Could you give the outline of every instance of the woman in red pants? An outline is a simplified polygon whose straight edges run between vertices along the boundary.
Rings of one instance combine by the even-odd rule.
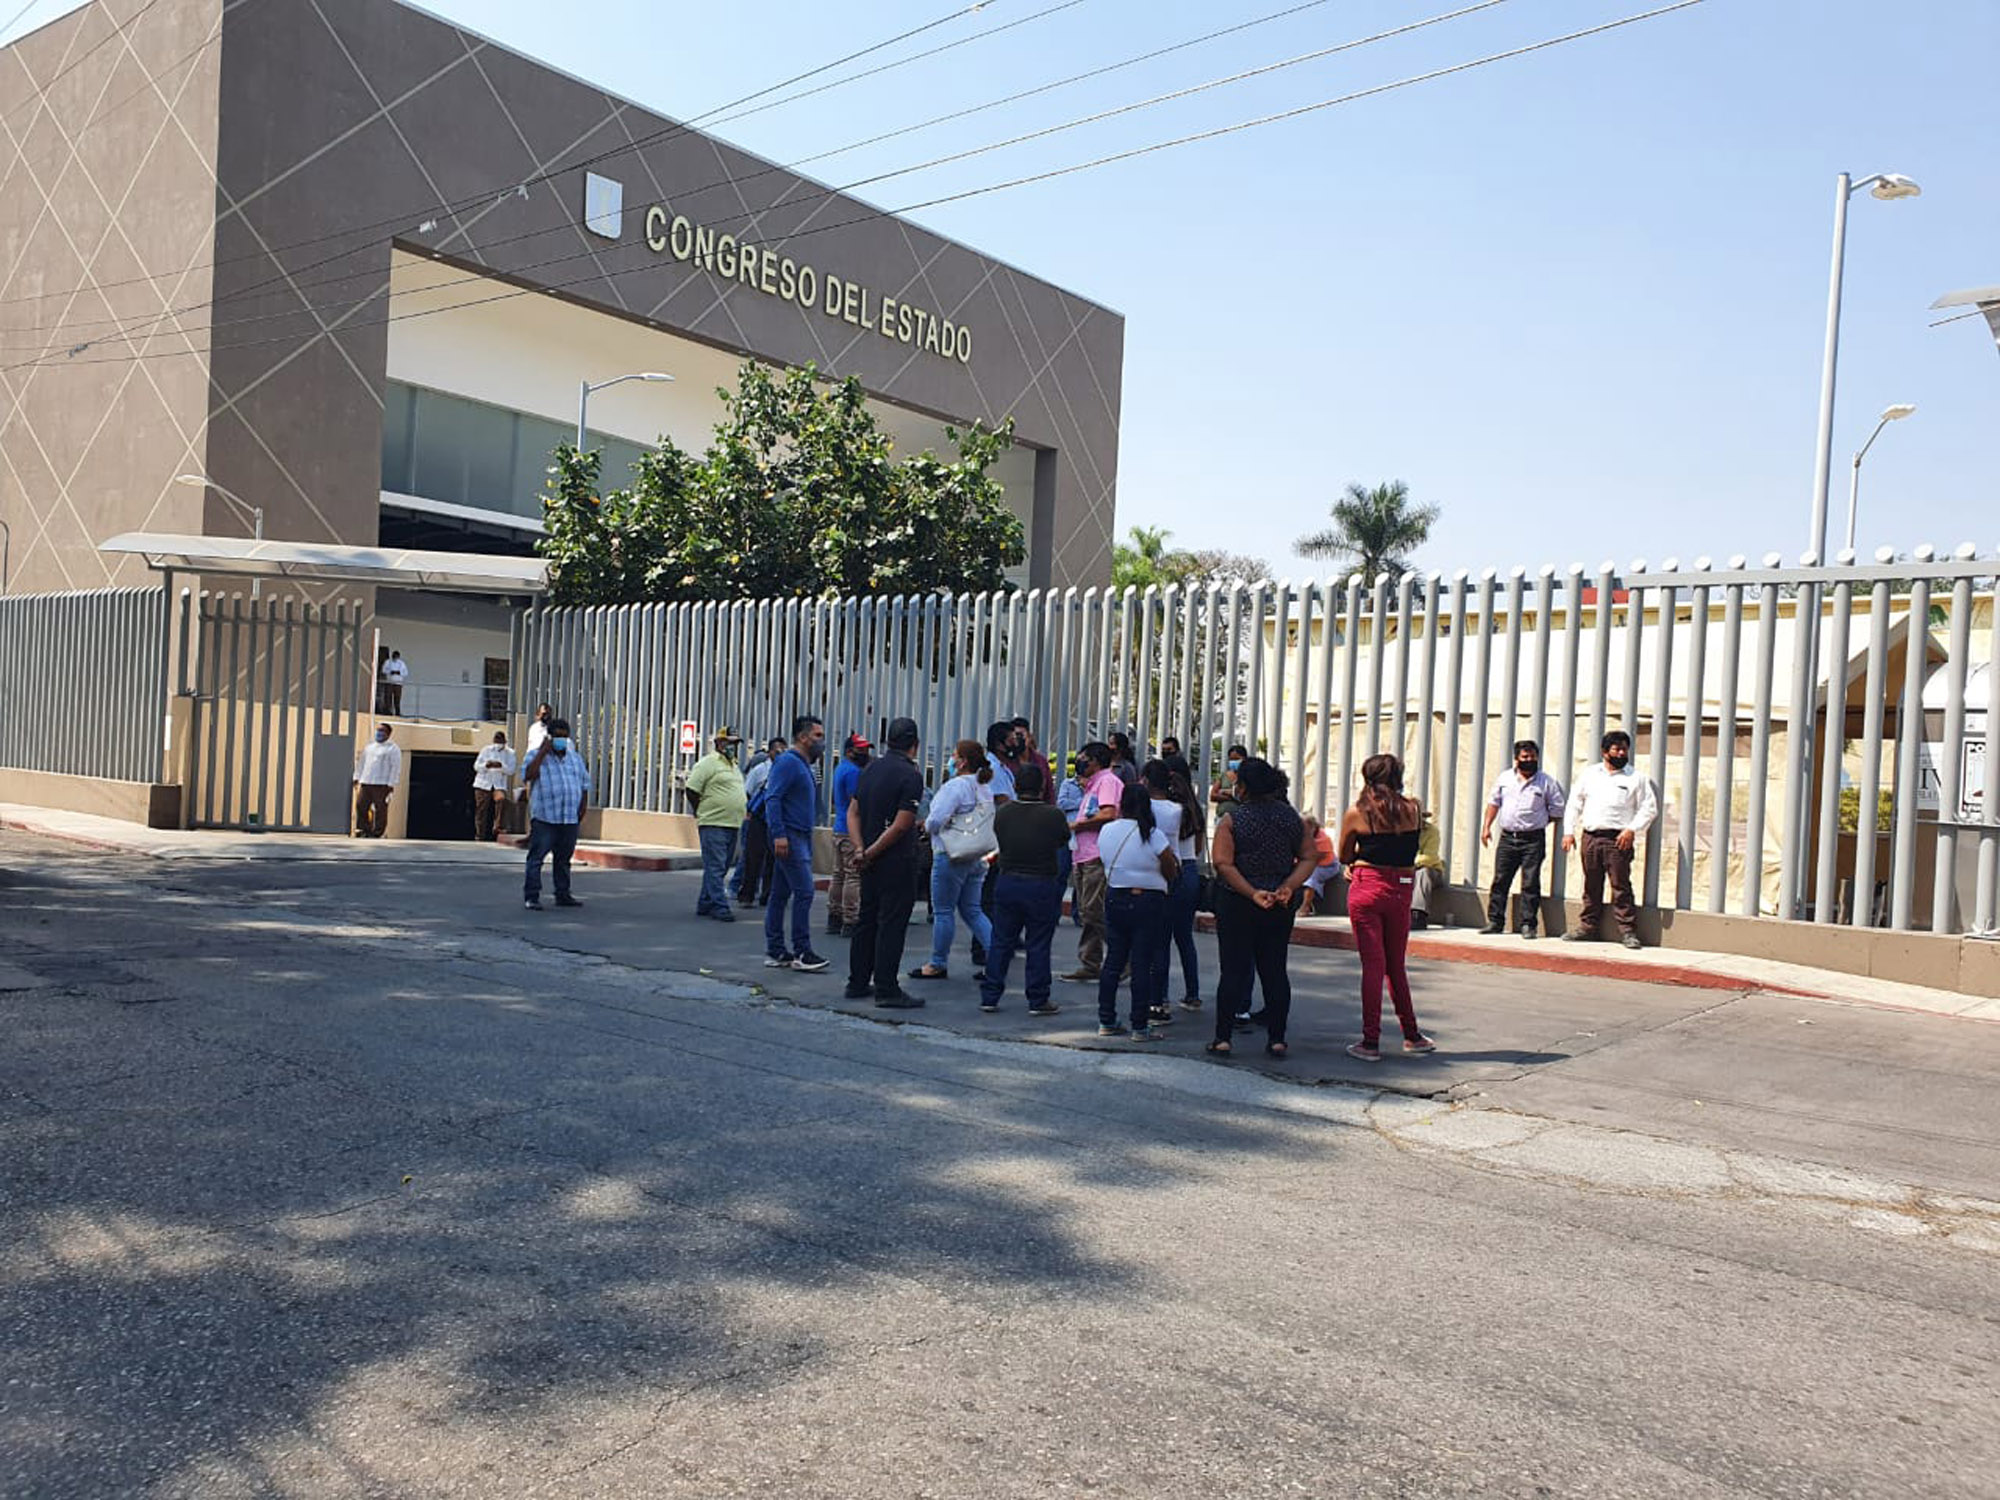
[[[1405,1053],[1432,1053],[1436,1045],[1420,1030],[1414,1012],[1405,965],[1422,816],[1420,803],[1402,794],[1403,764],[1394,754],[1376,754],[1362,765],[1363,792],[1341,821],[1338,856],[1350,871],[1348,914],[1362,964],[1363,1039],[1347,1048],[1350,1056],[1379,1063],[1382,992],[1386,977],[1403,1034]]]

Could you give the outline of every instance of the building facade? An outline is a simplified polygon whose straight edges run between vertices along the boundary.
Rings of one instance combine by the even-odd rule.
[[[136,565],[97,552],[105,537],[131,530],[246,536],[254,506],[270,539],[512,551],[533,543],[548,449],[575,430],[579,384],[643,370],[673,374],[673,384],[631,382],[592,397],[589,427],[611,478],[662,433],[699,450],[721,410],[714,393],[747,357],[858,378],[903,452],[944,444],[944,425],[1015,420],[1017,443],[996,471],[1028,530],[1028,586],[1095,584],[1109,577],[1124,326],[1116,313],[393,0],[97,0],[0,50],[0,505],[12,592],[139,583]],[[410,628],[491,638],[498,614],[384,595],[377,612]],[[466,705],[433,716],[476,717],[484,683],[466,680]],[[473,678],[483,651],[475,640],[449,676]]]

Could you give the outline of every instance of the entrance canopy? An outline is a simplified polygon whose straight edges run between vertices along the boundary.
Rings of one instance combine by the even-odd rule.
[[[101,552],[142,556],[153,571],[216,574],[255,579],[282,579],[394,586],[422,590],[486,594],[540,594],[547,590],[547,569],[542,560],[466,553],[387,549],[345,545],[135,532],[116,536],[98,545]]]

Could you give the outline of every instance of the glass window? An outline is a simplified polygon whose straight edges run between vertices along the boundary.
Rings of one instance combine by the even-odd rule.
[[[421,497],[487,509],[505,510],[512,487],[515,414],[506,410],[422,389],[415,390],[413,433],[413,492]]]
[[[574,440],[574,428],[535,416],[522,414],[517,420],[512,491],[513,503],[506,507],[516,513],[539,518],[542,514],[541,498],[544,492],[554,449],[560,443]]]
[[[385,384],[383,422],[381,487],[385,490],[400,493],[411,493],[411,413],[414,394],[412,388],[400,382],[390,381]]]

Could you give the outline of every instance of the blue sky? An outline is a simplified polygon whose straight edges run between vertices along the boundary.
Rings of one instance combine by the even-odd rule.
[[[1835,173],[1905,172],[1924,185],[1917,201],[1855,200],[1851,217],[1835,457],[1833,531],[1843,526],[1848,460],[1888,402],[1916,402],[1918,414],[1884,433],[1863,470],[1862,547],[2000,543],[2000,355],[1979,319],[1931,329],[1930,301],[1948,290],[2000,282],[2000,4],[1992,0],[1707,0],[1697,7],[1609,34],[1230,137],[914,214],[919,221],[1118,309],[1128,320],[1118,527],[1164,525],[1178,544],[1253,552],[1293,578],[1321,571],[1290,552],[1346,482],[1401,478],[1444,513],[1419,561],[1444,569],[1799,551],[1806,545]],[[755,6],[668,6],[631,0],[432,0],[429,9],[683,120],[949,12],[945,0],[762,0]],[[782,162],[1281,9],[1283,0],[1080,0],[1059,13],[857,85],[705,128]],[[1646,9],[1643,0],[1507,0],[1476,15],[1137,114],[866,188],[862,196],[891,208],[1369,87]],[[1330,0],[1285,21],[805,169],[843,183],[1451,10],[1450,0]],[[1029,17],[1053,0],[992,0],[981,9],[869,63]],[[49,0],[23,26],[69,8]]]

